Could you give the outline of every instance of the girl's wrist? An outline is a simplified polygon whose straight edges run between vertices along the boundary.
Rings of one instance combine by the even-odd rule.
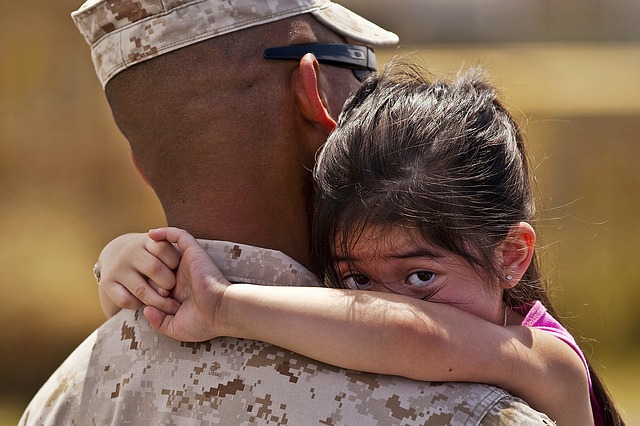
[[[241,335],[242,308],[238,305],[242,304],[242,290],[240,287],[244,284],[229,284],[222,289],[217,306],[213,313],[214,319],[214,326],[219,331],[219,336],[245,337]]]
[[[272,287],[241,283],[226,285],[220,304],[219,330],[227,336],[249,339],[264,340],[265,336],[264,325],[271,322],[271,316],[276,314],[273,310],[273,299],[268,298],[272,293],[268,291],[274,287]]]

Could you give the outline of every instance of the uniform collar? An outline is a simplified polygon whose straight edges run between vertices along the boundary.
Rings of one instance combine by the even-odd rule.
[[[320,280],[306,268],[288,256],[281,252],[274,250],[237,243],[224,241],[198,239],[200,244],[207,252],[228,280],[237,283],[245,283],[263,285],[302,286],[313,287],[322,286]]]

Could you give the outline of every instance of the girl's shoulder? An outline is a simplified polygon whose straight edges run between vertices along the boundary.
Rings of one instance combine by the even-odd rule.
[[[595,417],[599,419],[600,408],[594,393],[587,360],[571,333],[555,318],[550,314],[545,306],[539,300],[513,309],[524,316],[521,325],[537,331],[536,341],[539,346],[536,352],[542,357],[544,362],[554,370],[552,376],[556,377],[558,386],[568,389],[566,390],[585,388],[589,390],[591,409]]]

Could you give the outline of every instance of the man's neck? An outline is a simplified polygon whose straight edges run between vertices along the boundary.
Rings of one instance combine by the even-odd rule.
[[[236,242],[281,251],[314,272],[310,256],[308,216],[306,203],[301,199],[296,202],[277,197],[260,197],[251,190],[244,190],[234,195],[228,191],[213,198],[208,202],[201,199],[190,202],[183,200],[175,205],[164,205],[169,225],[185,229],[198,238]],[[237,194],[244,195],[239,198]]]

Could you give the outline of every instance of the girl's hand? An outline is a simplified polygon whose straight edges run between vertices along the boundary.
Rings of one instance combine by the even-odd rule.
[[[137,309],[144,305],[150,305],[168,313],[175,313],[179,306],[179,302],[169,297],[169,292],[175,285],[176,281],[174,272],[180,261],[180,251],[173,245],[166,241],[155,241],[146,234],[125,234],[111,241],[102,251],[99,257],[100,278],[100,301],[104,312],[109,318],[121,309]]]
[[[195,238],[186,231],[175,228],[160,228],[149,232],[149,236],[157,242],[163,241],[168,244],[175,245],[182,254],[181,260],[176,273],[176,286],[171,292],[171,296],[181,304],[175,313],[168,313],[154,306],[147,306],[144,311],[145,316],[153,327],[162,333],[177,340],[194,342],[208,340],[215,337],[226,335],[226,308],[222,302],[226,289],[230,284],[224,277],[207,253],[199,244]]]

